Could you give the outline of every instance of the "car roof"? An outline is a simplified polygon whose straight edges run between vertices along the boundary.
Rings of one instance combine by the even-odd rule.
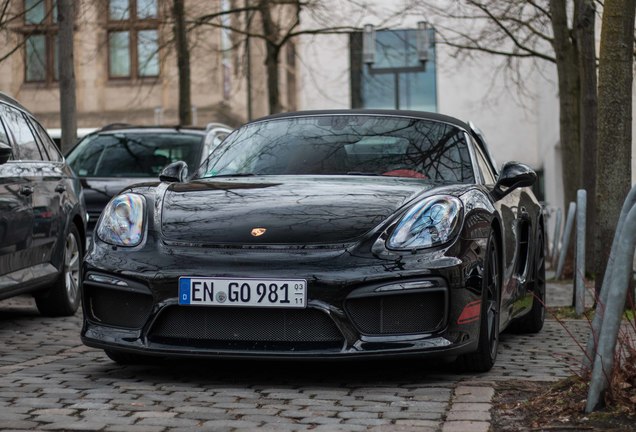
[[[121,125],[117,125],[113,126],[106,126],[93,132],[93,134],[106,134],[129,133],[158,132],[177,132],[205,135],[205,129],[198,127],[190,126],[186,127],[176,126],[143,126]]]
[[[452,124],[467,131],[471,130],[468,124],[453,117],[441,114],[423,111],[401,110],[375,109],[334,109],[330,110],[313,110],[299,111],[275,114],[256,119],[247,124],[276,119],[311,116],[332,115],[371,115],[382,116],[403,117],[437,121]]]
[[[2,92],[0,92],[0,101],[11,105],[29,114],[33,117],[34,117],[32,113],[15,99],[9,96]]]

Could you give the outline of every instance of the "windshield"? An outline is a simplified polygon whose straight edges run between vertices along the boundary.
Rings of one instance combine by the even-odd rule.
[[[359,115],[324,115],[270,120],[246,125],[237,130],[216,149],[201,166],[197,174],[199,178],[238,175],[381,175],[454,182],[474,182],[474,175],[464,134],[458,127],[435,121],[385,116]]]
[[[165,166],[173,162],[181,160],[186,162],[188,166],[195,167],[200,163],[202,148],[203,134],[172,133],[145,132],[141,133],[114,133],[90,135],[79,143],[66,158],[68,162],[79,177],[157,177]]]

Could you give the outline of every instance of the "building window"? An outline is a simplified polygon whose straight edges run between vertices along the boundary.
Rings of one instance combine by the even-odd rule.
[[[57,0],[25,0],[23,4],[24,8],[24,26],[22,30],[25,38],[25,53],[24,58],[25,82],[52,83],[59,78],[57,63]]]
[[[413,29],[404,30],[384,30],[375,32],[375,63],[364,65],[362,55],[362,32],[351,33],[350,42],[352,108],[403,109],[435,112],[437,108],[436,91],[436,72],[435,43],[430,44],[426,63],[420,62],[417,50],[417,30]],[[429,42],[434,40],[434,29],[427,29]]]
[[[157,77],[159,73],[159,59],[158,52],[159,48],[158,29],[159,24],[157,0],[108,0],[108,32],[109,76],[113,79],[134,79],[148,77]]]

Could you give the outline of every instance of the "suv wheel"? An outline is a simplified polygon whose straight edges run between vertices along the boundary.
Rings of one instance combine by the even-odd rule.
[[[36,295],[35,298],[37,307],[41,314],[45,316],[69,316],[74,315],[79,306],[80,300],[80,295],[82,254],[82,250],[80,240],[80,236],[76,226],[72,224],[65,240],[63,262],[61,272],[53,286],[47,291]]]

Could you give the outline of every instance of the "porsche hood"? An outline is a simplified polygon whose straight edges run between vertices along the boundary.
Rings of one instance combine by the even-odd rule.
[[[290,245],[347,243],[358,238],[379,225],[403,205],[433,186],[419,182],[394,178],[320,177],[295,178],[290,177],[262,178],[251,178],[211,179],[182,184],[174,184],[166,191],[162,206],[162,236],[169,241],[205,244],[265,245],[280,244]]]

